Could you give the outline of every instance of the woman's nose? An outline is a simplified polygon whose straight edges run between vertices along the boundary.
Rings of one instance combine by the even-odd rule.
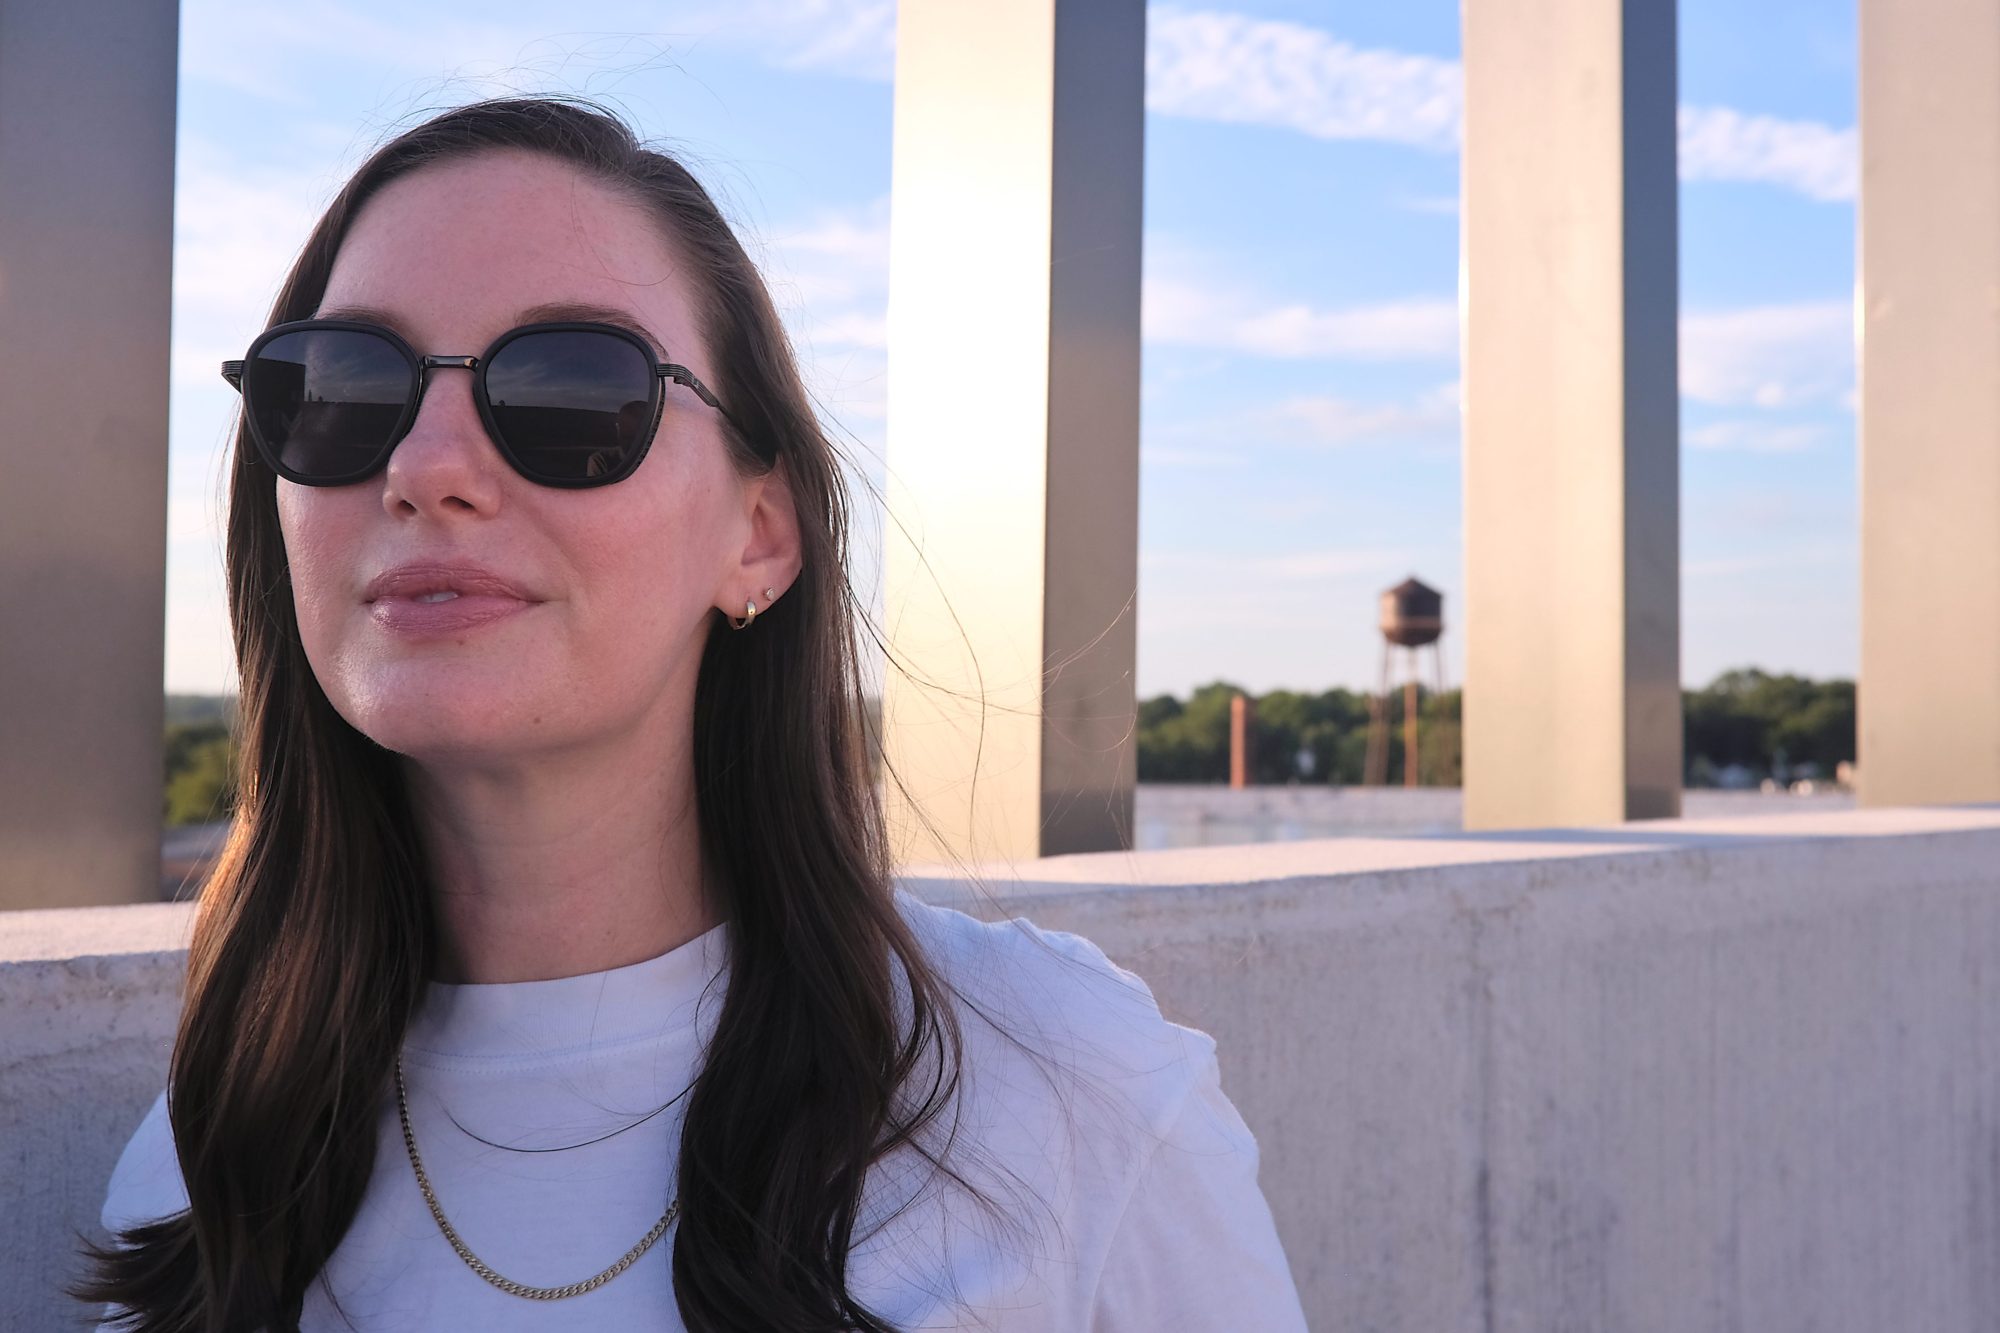
[[[439,358],[427,369],[416,415],[407,433],[392,452],[385,473],[384,504],[393,511],[401,507],[434,512],[452,508],[490,510],[498,500],[501,476],[507,466],[490,438],[473,398],[473,374],[463,364],[473,358]]]

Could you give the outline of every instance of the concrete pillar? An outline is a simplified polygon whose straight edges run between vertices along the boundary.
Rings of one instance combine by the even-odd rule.
[[[2000,801],[2000,296],[2000,0],[1862,0],[1859,17],[1861,177],[1858,324],[1860,391],[1861,642],[1858,740],[1859,798],[1866,806]]]
[[[943,855],[1013,858],[1130,846],[1134,755],[1139,313],[1145,16],[1143,0],[1010,0],[1004,4],[904,0],[899,11],[892,178],[885,596],[889,660],[884,681],[884,738],[892,835],[903,859]]]
[[[1675,5],[1657,0],[1524,0],[1463,6],[1464,109],[1462,262],[1465,558],[1466,562],[1465,825],[1470,829],[1606,823],[1679,814],[1682,761],[1679,632]]]
[[[86,5],[0,0],[0,432],[0,909],[140,901],[158,896],[162,800],[163,651],[168,382],[178,21],[176,0],[94,0]]]

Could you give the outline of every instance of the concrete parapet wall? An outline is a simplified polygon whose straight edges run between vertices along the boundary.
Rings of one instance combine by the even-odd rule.
[[[904,882],[923,897],[1084,934],[1149,981],[1168,1015],[1216,1036],[1226,1087],[1261,1142],[1264,1182],[1314,1329],[1513,1333],[1594,1330],[1951,1331],[2000,1328],[2000,806],[1836,812],[1425,839],[1366,839],[1072,857],[981,870],[985,899],[950,877],[915,872]],[[0,1328],[63,1328],[70,1229],[91,1229],[112,1160],[163,1079],[189,908],[174,905],[0,914],[0,1167],[9,1208],[0,1214]]]
[[[73,1245],[79,1232],[98,1238],[97,1213],[119,1152],[162,1087],[174,1032],[192,903],[0,912],[0,1201],[0,1330],[38,1330],[87,1327],[82,1306],[61,1296],[60,1289],[79,1274]]]

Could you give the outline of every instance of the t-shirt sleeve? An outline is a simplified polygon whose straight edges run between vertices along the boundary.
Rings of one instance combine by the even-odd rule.
[[[112,1173],[100,1215],[101,1224],[115,1239],[119,1231],[179,1213],[188,1207],[188,1198],[179,1170],[166,1103],[166,1092],[160,1093],[124,1149]]]
[[[123,1150],[111,1176],[99,1220],[115,1246],[121,1231],[180,1212],[189,1204],[179,1172],[166,1105],[166,1093],[160,1093]],[[121,1333],[130,1326],[118,1320],[124,1309],[114,1303],[102,1307],[95,1333]]]
[[[1144,1168],[1115,1232],[1093,1302],[1091,1331],[1099,1333],[1306,1333],[1306,1321],[1270,1210],[1258,1184],[1259,1150],[1253,1135],[1221,1088],[1218,1068],[1212,1053]]]

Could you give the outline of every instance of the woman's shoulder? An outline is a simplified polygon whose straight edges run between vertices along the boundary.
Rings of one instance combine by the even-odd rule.
[[[1053,1215],[1061,1226],[1036,1235],[1062,1260],[1041,1265],[1051,1287],[1036,1298],[973,1284],[995,1304],[1037,1305],[1047,1317],[1036,1327],[1247,1328],[1303,1331],[1304,1326],[1270,1211],[1257,1184],[1260,1156],[1256,1139],[1222,1089],[1215,1042],[1208,1034],[1165,1018],[1147,981],[1111,960],[1094,941],[1019,918],[987,922],[900,892],[898,904],[942,977],[976,1014],[962,1018],[966,1073],[973,1088],[964,1123],[986,1157],[973,1159],[971,1179],[1009,1205],[1022,1200],[1017,1184],[1041,1203],[1007,1211],[1032,1227]],[[991,1254],[977,1246],[968,1272],[983,1272]]]
[[[1163,1129],[1203,1084],[1216,1078],[1215,1042],[1207,1033],[1166,1019],[1147,981],[1111,960],[1097,944],[1077,934],[1041,927],[1025,916],[986,922],[954,908],[932,904],[899,889],[898,904],[934,965],[973,1014],[962,1025],[970,1057],[991,1056],[1018,1040],[1097,1087],[1116,1092],[1150,1129]]]
[[[100,1217],[103,1227],[113,1234],[184,1211],[189,1205],[188,1196],[180,1173],[164,1091],[158,1095],[126,1145],[112,1173]]]

